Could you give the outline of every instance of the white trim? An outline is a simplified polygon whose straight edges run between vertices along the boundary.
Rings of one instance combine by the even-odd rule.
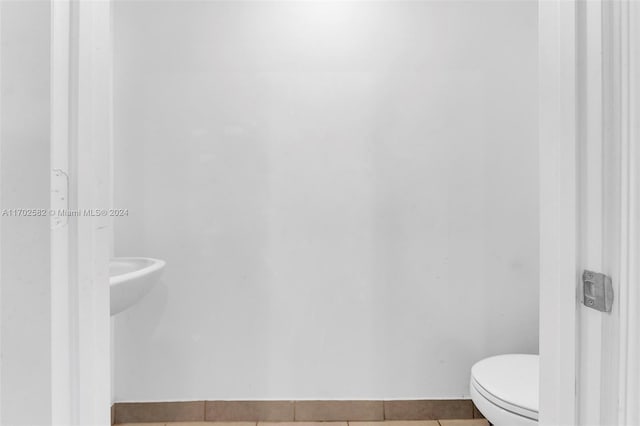
[[[640,4],[636,1],[622,1],[619,5],[620,53],[620,101],[619,105],[620,139],[623,169],[621,175],[621,202],[623,206],[621,217],[620,260],[620,284],[619,288],[620,308],[619,394],[618,417],[620,425],[640,425],[640,291],[638,287],[640,282],[640,146],[640,75]]]
[[[612,314],[601,316],[601,327],[597,328],[590,324],[581,324],[591,335],[600,334],[600,347],[588,349],[601,355],[600,366],[593,363],[584,366],[590,374],[600,374],[600,398],[595,398],[581,387],[582,406],[594,405],[599,407],[599,417],[589,418],[586,424],[639,425],[640,421],[638,413],[640,401],[638,390],[640,369],[640,354],[638,347],[640,297],[638,293],[640,251],[637,244],[640,239],[640,209],[638,205],[640,160],[637,145],[638,111],[638,52],[638,5],[636,1],[620,0],[599,2],[603,10],[601,47],[603,54],[603,82],[601,86],[603,95],[603,130],[601,138],[604,173],[604,192],[603,205],[604,239],[602,249],[603,271],[612,277],[615,295]]]
[[[639,286],[640,280],[640,135],[640,3],[636,1],[629,3],[629,74],[632,78],[629,84],[630,103],[628,116],[630,120],[628,137],[631,163],[629,180],[632,184],[629,201],[630,209],[629,244],[629,256],[630,262],[628,266],[627,296],[631,308],[625,322],[626,333],[623,337],[625,344],[625,365],[626,369],[625,390],[623,395],[625,407],[623,417],[627,425],[640,424],[640,290]]]
[[[2,315],[0,311],[0,424],[2,423],[3,402],[2,395],[2,352]],[[1,160],[2,134],[2,114],[1,101],[0,103],[0,158]],[[4,3],[0,0],[0,28],[2,28],[2,11]],[[0,279],[0,310],[2,306],[2,290],[3,286]],[[0,53],[0,83],[2,80],[2,56]],[[2,275],[2,254],[0,250],[0,278]],[[0,187],[0,209],[2,209],[2,201],[1,184]],[[0,47],[2,44],[2,31],[0,30]],[[0,85],[0,100],[2,98],[1,83]],[[0,241],[2,241],[0,231]],[[0,177],[2,176],[0,168]],[[0,248],[2,244],[0,242]]]
[[[540,88],[541,293],[540,330],[541,373],[540,386],[540,423],[548,425],[640,425],[640,210],[640,23],[640,2],[635,0],[601,1],[550,0],[539,2]],[[615,296],[612,314],[603,314],[583,307],[580,303],[579,275],[584,268],[599,270],[613,277]]]
[[[558,426],[575,424],[576,416],[575,382],[576,377],[576,309],[577,259],[577,216],[578,208],[576,176],[577,172],[576,97],[576,2],[561,1],[540,1],[539,6],[539,96],[540,221],[540,425]]]
[[[52,382],[52,424],[57,425],[71,424],[72,399],[71,376],[71,349],[69,267],[69,245],[68,224],[55,216],[51,216],[51,284]],[[70,0],[56,0],[51,2],[51,155],[50,161],[52,173],[51,203],[50,208],[55,209],[68,207],[68,195],[60,192],[64,186],[68,187],[69,164],[68,157],[69,143],[70,81]]]
[[[541,354],[540,423],[550,425],[640,425],[640,210],[640,2],[633,0],[606,1],[596,0],[588,2],[558,0],[541,2],[539,10],[540,74],[541,280],[540,348]],[[613,277],[615,297],[612,314],[603,314],[583,307],[580,303],[579,275],[584,268],[599,270]]]
[[[68,218],[68,223],[52,221],[52,291],[55,296],[52,300],[52,383],[54,424],[91,426],[110,424],[110,327],[108,265],[110,255],[111,223],[108,217],[78,217]],[[52,146],[51,167],[69,176],[67,201],[61,204],[74,210],[111,208],[111,104],[111,6],[108,0],[87,1],[52,0]],[[55,177],[52,181],[52,208],[62,201],[58,192],[63,185],[57,185]]]
[[[592,327],[590,335],[600,335],[600,347],[593,350],[599,350],[600,364],[585,365],[585,374],[590,366],[594,374],[599,374],[601,383],[600,398],[584,398],[584,404],[599,406],[599,418],[593,418],[589,424],[619,424],[619,374],[621,317],[623,301],[620,290],[626,276],[623,265],[625,252],[621,244],[626,236],[626,231],[628,207],[626,201],[627,184],[624,177],[628,174],[627,160],[628,156],[622,142],[620,106],[625,95],[622,91],[622,73],[624,66],[622,62],[621,2],[600,1],[602,9],[602,30],[600,47],[603,53],[602,76],[602,122],[603,130],[599,136],[601,142],[602,162],[604,166],[603,226],[604,240],[601,248],[602,254],[603,272],[611,276],[614,288],[614,301],[611,314],[600,314],[600,328]],[[588,333],[588,324],[583,324],[583,329]]]
[[[110,208],[110,203],[111,95],[110,52],[111,46],[110,5],[107,0],[89,1],[79,1],[72,4],[75,9],[77,22],[77,102],[73,111],[76,117],[77,135],[73,138],[71,170],[75,172],[75,180],[71,183],[76,197],[72,207],[83,209]],[[110,219],[106,217],[79,217],[72,232],[72,273],[77,284],[76,293],[77,320],[76,324],[78,356],[77,360],[78,386],[76,413],[79,425],[107,425],[110,418],[110,322],[108,271],[110,232]]]
[[[603,13],[601,0],[594,0],[586,2],[578,2],[576,22],[578,35],[577,46],[577,130],[579,159],[578,186],[578,195],[581,214],[578,215],[579,230],[578,239],[578,275],[584,269],[596,271],[604,271],[603,249],[605,245],[604,212],[605,165],[603,161],[603,25]],[[582,288],[578,284],[578,350],[576,354],[577,366],[577,391],[578,414],[576,424],[593,425],[599,424],[601,416],[601,399],[603,395],[602,354],[602,313],[586,307],[580,303],[582,296]]]

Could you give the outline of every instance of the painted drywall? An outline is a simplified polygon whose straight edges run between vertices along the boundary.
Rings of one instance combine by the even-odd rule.
[[[3,1],[0,6],[1,23],[0,72],[0,207],[2,211],[0,230],[0,281],[1,285],[0,326],[1,376],[0,383],[0,425],[51,425],[51,379],[50,278],[49,217],[21,216],[11,209],[48,209],[50,196],[49,175],[49,144],[50,82],[49,78],[50,44],[50,1]]]
[[[450,398],[468,396],[469,369],[475,361],[496,353],[537,351],[538,269],[536,7],[535,1],[230,2],[115,2],[115,207],[129,209],[129,216],[115,220],[115,254],[122,256],[152,256],[168,261],[164,280],[141,303],[115,318],[115,397],[117,401],[271,399]]]

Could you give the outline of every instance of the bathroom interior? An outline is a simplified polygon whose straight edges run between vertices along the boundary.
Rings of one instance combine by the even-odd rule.
[[[122,403],[193,401],[298,401],[296,415],[304,416],[303,401],[380,401],[344,418],[329,408],[314,405],[305,421],[381,420],[383,401],[438,400],[434,413],[423,419],[416,412],[396,413],[396,421],[474,418],[469,392],[470,366],[483,358],[504,353],[538,353],[537,3],[533,1],[288,1],[123,1],[114,3],[114,208],[128,209],[128,216],[114,218],[114,252],[117,257],[145,256],[166,261],[161,281],[135,305],[113,317],[115,422],[171,419],[144,417],[149,406]],[[286,413],[264,418],[216,417],[185,417],[180,420],[295,420]]]
[[[0,267],[0,426],[489,426],[640,425],[640,332],[640,295],[633,284],[640,276],[640,179],[640,157],[630,141],[639,136],[640,97],[640,53],[640,3],[633,0],[31,0],[0,1]],[[613,132],[626,122],[629,132]]]

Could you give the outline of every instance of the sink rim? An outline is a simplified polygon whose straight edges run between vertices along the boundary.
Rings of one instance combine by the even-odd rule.
[[[112,286],[138,278],[142,277],[162,269],[167,264],[164,260],[146,257],[115,257],[109,260],[111,261],[148,261],[148,265],[136,270],[115,275],[109,277],[109,284]]]

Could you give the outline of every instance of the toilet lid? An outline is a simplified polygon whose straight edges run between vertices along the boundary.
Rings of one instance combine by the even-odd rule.
[[[538,420],[538,404],[539,398],[538,394],[539,384],[539,355],[510,354],[491,357],[478,362],[471,368],[472,383],[476,390],[492,403],[508,411],[534,420]]]

